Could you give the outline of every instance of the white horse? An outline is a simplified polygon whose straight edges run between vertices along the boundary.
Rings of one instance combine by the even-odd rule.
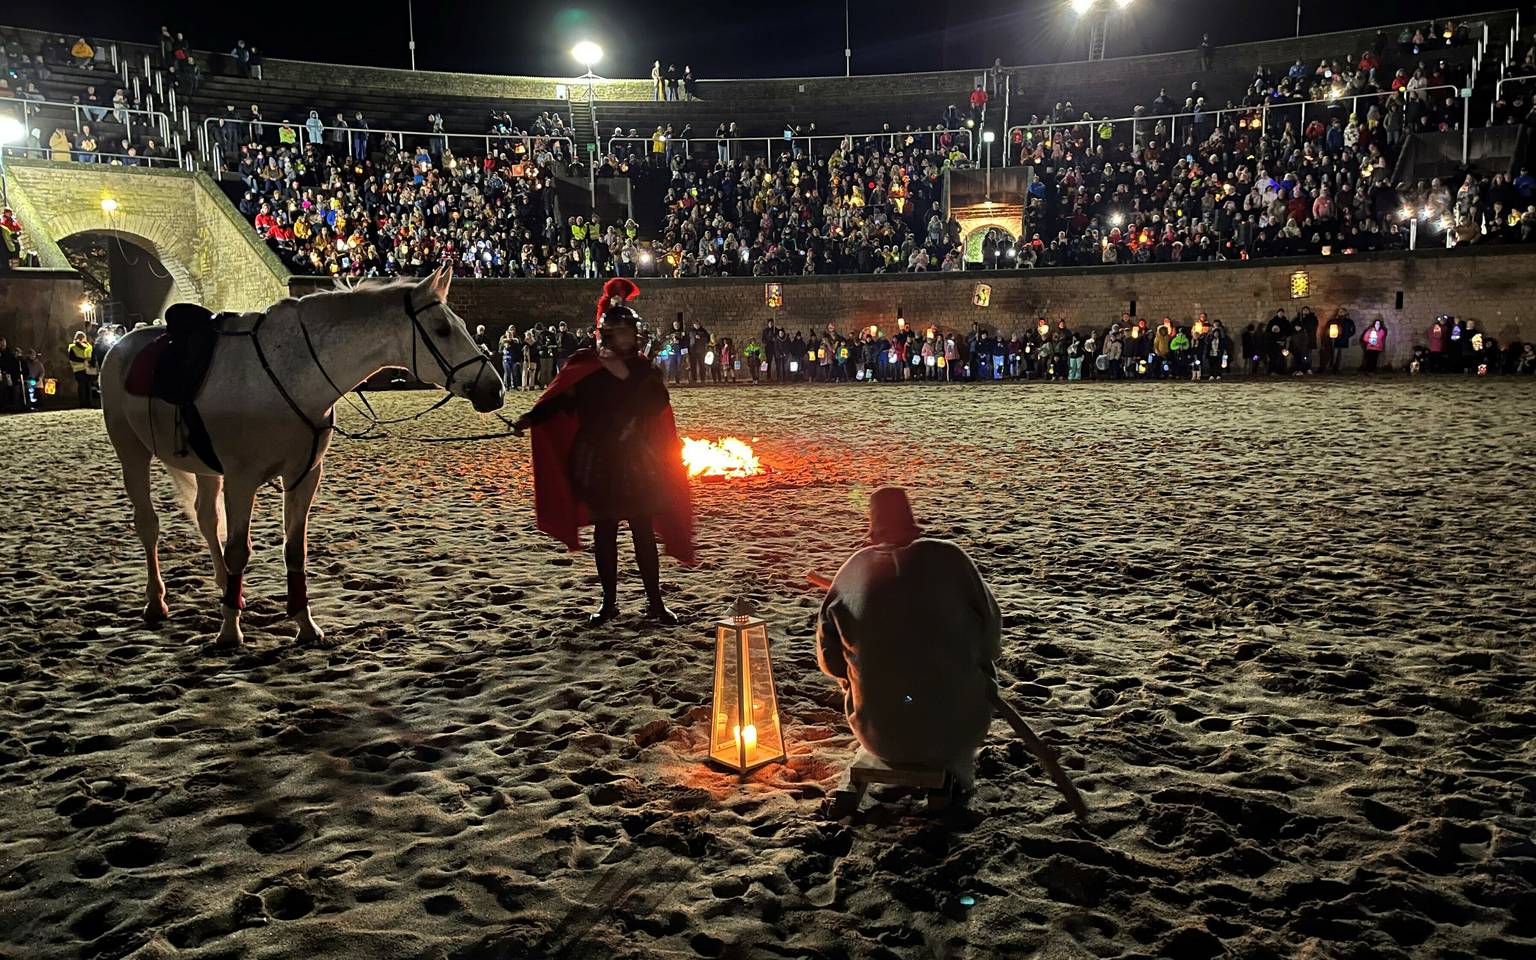
[[[159,525],[150,494],[150,460],[157,457],[167,466],[212,555],[216,583],[223,589],[223,623],[216,642],[223,647],[241,644],[242,581],[251,554],[250,523],[257,488],[279,477],[283,483],[287,612],[297,623],[300,642],[323,638],[309,611],[306,576],[307,518],[320,482],[338,399],[381,369],[399,367],[470,401],[478,412],[490,412],[504,405],[504,387],[497,371],[446,303],[452,273],[445,267],[423,281],[376,283],[281,300],[264,313],[227,316],[196,404],[223,473],[210,467],[179,438],[176,406],[127,394],[125,382],[135,356],[161,333],[159,328],[140,329],[125,336],[107,355],[99,379],[106,428],[119,457],[147,565],[146,621],[157,622],[169,615],[157,554]]]

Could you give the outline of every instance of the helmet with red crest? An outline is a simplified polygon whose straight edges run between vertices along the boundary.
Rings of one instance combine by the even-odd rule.
[[[631,279],[616,276],[606,282],[596,307],[596,325],[600,334],[605,326],[622,325],[634,327],[640,322],[640,316],[626,303],[639,295],[639,288]]]

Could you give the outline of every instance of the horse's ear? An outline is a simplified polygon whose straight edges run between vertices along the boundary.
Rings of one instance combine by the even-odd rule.
[[[436,298],[446,303],[450,284],[452,277],[452,268],[447,264],[443,264],[424,282],[427,287]]]

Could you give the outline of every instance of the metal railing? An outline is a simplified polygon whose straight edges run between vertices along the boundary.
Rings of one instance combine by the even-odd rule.
[[[137,121],[142,129],[147,126],[164,142],[169,142],[171,134],[170,121],[166,114],[156,110],[139,108],[87,105],[67,102],[11,97],[0,97],[0,104],[13,103],[21,105],[19,118],[26,127],[31,128],[32,118],[50,110],[70,110],[73,114],[75,131],[79,132],[84,123],[98,123],[113,122],[123,125],[129,139],[133,139],[135,117],[142,118]]]
[[[1347,107],[1349,114],[1359,115],[1360,101],[1391,97],[1394,93],[1423,94],[1438,90],[1451,90],[1460,98],[1460,89],[1453,84],[1442,84],[1409,90],[1398,91],[1388,90],[1303,101],[1268,103],[1252,106],[1212,109],[1207,111],[1067,121],[1045,121],[1034,124],[1015,125],[1007,131],[1008,148],[1005,152],[1005,167],[1010,159],[1016,162],[1019,150],[1034,145],[1032,132],[1044,130],[1044,144],[1054,143],[1056,130],[1088,127],[1094,143],[1114,143],[1128,124],[1132,144],[1148,140],[1163,120],[1168,122],[1166,143],[1178,144],[1179,120],[1184,119],[1189,127],[1210,122],[1213,129],[1234,117],[1257,121],[1256,128],[1266,133],[1270,131],[1271,115],[1277,116],[1280,122],[1289,121],[1289,111],[1296,111],[1296,130],[1299,135],[1306,129],[1308,107],[1325,106],[1322,117]],[[1111,135],[1106,138],[1100,132],[1104,124],[1111,125]],[[1015,133],[1019,133],[1023,139],[1015,141]]]
[[[737,159],[749,156],[763,156],[771,159],[777,153],[787,152],[804,156],[816,157],[820,146],[829,155],[846,143],[852,146],[872,140],[888,139],[892,148],[918,145],[926,139],[929,150],[936,151],[940,148],[939,140],[945,133],[961,135],[968,141],[965,148],[967,157],[974,160],[974,144],[980,131],[980,127],[943,130],[903,131],[885,131],[869,133],[823,134],[770,137],[717,137],[705,135],[691,138],[664,137],[662,151],[654,151],[655,136],[612,136],[600,142],[608,154],[614,153],[614,144],[634,143],[641,146],[632,153],[645,157],[667,153],[666,144],[682,144],[683,156],[692,158],[694,150],[712,150],[717,159]]]
[[[1489,125],[1494,122],[1497,103],[1502,97],[1502,91],[1506,83],[1512,83],[1536,81],[1536,74],[1530,74],[1521,76],[1507,77],[1499,80],[1495,86],[1495,95],[1489,109]]]
[[[480,146],[483,156],[496,149],[510,149],[510,144],[520,141],[525,151],[531,153],[536,143],[551,144],[564,143],[564,162],[575,160],[574,141],[569,137],[543,136],[531,134],[466,134],[441,131],[400,130],[384,128],[341,127],[322,125],[321,144],[344,145],[350,154],[355,155],[357,138],[361,136],[369,143],[375,142],[374,138],[392,137],[402,152],[424,144],[434,156],[456,141],[469,141]],[[264,138],[249,136],[252,125],[264,132],[271,128],[271,141],[284,146],[280,132],[285,126],[294,132],[293,147],[314,143],[311,130],[305,123],[222,119],[237,128],[237,144],[242,145]],[[222,167],[224,160],[224,144],[215,129],[220,117],[208,117],[199,128],[199,151],[202,157],[216,167]]]
[[[83,151],[73,147],[69,152],[71,162],[120,166],[141,166],[171,168],[185,168],[184,158],[179,156],[151,157],[94,151]],[[53,149],[45,146],[36,148],[10,145],[0,149],[5,156],[47,160],[55,159]]]

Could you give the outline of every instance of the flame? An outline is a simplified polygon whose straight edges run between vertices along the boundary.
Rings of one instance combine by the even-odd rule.
[[[739,748],[744,741],[749,760],[755,752],[757,744],[757,730],[755,724],[749,724],[744,727],[733,726],[733,736]]]
[[[727,437],[717,441],[682,437],[682,456],[690,479],[699,476],[740,477],[756,475],[765,472],[749,444],[735,437]]]

